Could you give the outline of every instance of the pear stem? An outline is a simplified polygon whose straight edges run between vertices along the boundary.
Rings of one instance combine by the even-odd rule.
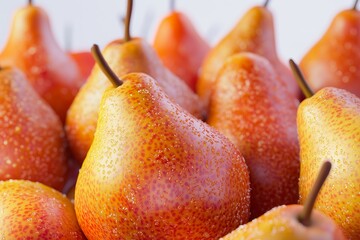
[[[357,8],[358,0],[356,0],[352,9],[353,10],[355,10],[356,12]]]
[[[33,1],[32,0],[28,0],[28,5],[31,6],[33,5]]]
[[[124,41],[126,42],[131,40],[130,31],[130,25],[132,12],[133,0],[128,0],[127,3],[127,8],[125,20],[125,28]]]
[[[290,67],[297,82],[302,91],[306,98],[309,98],[313,96],[315,94],[307,83],[300,69],[296,63],[291,59],[289,61]]]
[[[331,162],[329,161],[325,161],[322,166],[315,182],[312,188],[310,193],[307,198],[304,205],[303,210],[299,216],[299,221],[305,226],[310,226],[311,224],[311,215],[313,208],[314,205],[319,192],[325,181],[328,176],[331,169]]]
[[[175,9],[175,0],[170,0],[170,10],[172,13]]]
[[[102,71],[107,77],[110,80],[114,87],[117,87],[122,85],[123,83],[123,81],[117,77],[117,76],[112,70],[104,58],[97,44],[94,44],[91,49],[92,56],[93,56],[96,62],[99,66]]]
[[[270,0],[266,0],[263,5],[263,7],[267,8],[268,4],[269,4]]]

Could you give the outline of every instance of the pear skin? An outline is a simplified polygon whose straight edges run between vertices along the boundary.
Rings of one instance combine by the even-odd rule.
[[[198,76],[198,72],[205,57],[210,49],[208,44],[199,34],[195,27],[186,15],[177,11],[173,11],[168,15],[162,19],[155,33],[154,41],[153,45],[156,52],[166,67],[181,79],[185,81],[190,88],[195,92]]]
[[[313,211],[312,216],[312,223],[310,227],[301,224],[298,219],[299,214],[302,212],[303,206],[297,205],[291,205],[287,206],[280,206],[273,209],[263,215],[247,224],[241,226],[229,234],[219,240],[259,240],[257,239],[266,240],[279,240],[283,239],[300,240],[346,240],[341,230],[332,219],[328,217],[319,211]]]
[[[321,38],[305,55],[300,63],[300,67],[309,85],[315,92],[325,87],[334,87],[344,89],[360,97],[360,11],[351,9],[353,10],[344,10],[336,15],[327,30]]]
[[[293,204],[298,202],[299,153],[296,124],[296,116],[298,101],[294,96],[287,91],[285,86],[278,81],[278,76],[269,61],[262,57],[251,53],[240,53],[229,57],[220,71],[214,85],[214,90],[211,96],[208,123],[229,138],[238,148],[243,155],[249,168],[251,185],[251,219],[258,217],[275,206]]]
[[[18,10],[14,16],[9,37],[5,46],[0,54],[0,64],[15,66],[25,73],[28,80],[37,92],[53,109],[64,123],[67,111],[83,82],[80,72],[76,64],[59,46],[54,38],[53,34],[50,27],[49,19],[45,11],[38,7],[29,5]]]
[[[205,111],[198,96],[192,92],[186,84],[165,68],[151,46],[142,39],[133,39],[130,41],[124,42],[120,40],[111,42],[103,51],[104,57],[117,76],[121,76],[133,72],[141,72],[146,73],[155,78],[168,95],[178,104],[192,114],[200,118],[205,115]],[[77,160],[82,163],[92,142],[97,122],[99,109],[101,98],[104,92],[111,84],[96,64],[88,80],[79,92],[68,112],[66,124],[66,130],[72,152]]]
[[[224,136],[171,101],[156,81],[148,75],[140,73],[132,73],[122,77],[123,84],[116,88],[112,87],[105,91],[101,103],[97,128],[93,142],[80,171],[75,190],[75,209],[79,223],[88,239],[217,239],[248,221],[249,213],[250,189],[248,169],[240,152]]]
[[[73,204],[64,196],[59,192],[43,184],[22,180],[10,180],[6,181],[0,181],[0,221],[1,225],[0,234],[0,239],[60,239],[77,240],[86,239],[79,226],[76,217]]]
[[[315,208],[321,211],[333,219],[342,227],[345,235],[350,239],[357,239],[360,235],[360,216],[359,212],[360,206],[360,161],[360,99],[346,90],[329,87],[326,87],[319,91],[312,97],[305,100],[299,106],[297,121],[300,146],[300,156],[301,162],[299,186],[300,194],[300,203],[303,203],[314,181],[316,175],[315,171],[320,165],[324,159],[328,159],[333,165],[332,173],[328,178],[323,187],[317,199]]]
[[[279,59],[277,55],[275,42],[273,18],[271,12],[265,7],[258,6],[252,8],[245,14],[231,31],[212,48],[202,64],[200,75],[197,85],[197,92],[203,101],[208,104],[211,93],[218,74],[223,64],[228,57],[234,54],[242,52],[251,52],[262,56],[268,59],[279,76],[278,81],[287,87],[288,91],[296,97],[300,95],[299,89],[290,71]]]
[[[0,180],[15,179],[24,179],[34,181],[38,181],[57,189],[61,190],[64,185],[67,171],[67,158],[65,133],[61,122],[55,113],[40,97],[34,90],[20,71],[11,67],[5,67],[0,70]]]

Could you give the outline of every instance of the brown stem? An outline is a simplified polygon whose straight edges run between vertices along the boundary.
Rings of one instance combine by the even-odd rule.
[[[356,0],[353,6],[352,10],[355,10],[356,12],[357,8],[358,0]]]
[[[325,181],[328,176],[331,169],[331,162],[329,161],[325,161],[322,166],[315,182],[311,190],[311,191],[306,200],[302,211],[298,218],[301,223],[305,226],[310,226],[311,224],[311,215],[313,208],[314,205],[319,192]]]
[[[263,7],[267,8],[268,4],[269,4],[270,0],[266,0],[263,5]]]
[[[32,0],[28,0],[28,5],[31,6],[33,5],[33,1]]]
[[[315,94],[307,83],[300,69],[296,63],[291,59],[289,61],[290,67],[297,82],[299,86],[306,98],[309,98],[313,96]]]
[[[118,75],[115,74],[107,63],[102,54],[97,44],[94,44],[91,49],[92,56],[93,56],[96,62],[99,66],[102,71],[112,83],[114,87],[117,87],[122,85],[123,83],[123,81],[116,76]]]
[[[124,41],[126,42],[131,40],[130,31],[130,24],[132,12],[133,0],[128,0],[127,3],[127,8],[125,20],[125,28]]]
[[[170,0],[170,10],[172,13],[175,9],[175,0]]]

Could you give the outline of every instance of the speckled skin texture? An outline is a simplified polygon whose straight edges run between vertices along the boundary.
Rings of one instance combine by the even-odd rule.
[[[284,83],[287,87],[290,93],[297,97],[300,95],[300,91],[293,76],[289,70],[279,59],[277,55],[275,41],[273,20],[271,12],[267,9],[263,7],[253,7],[247,12],[227,35],[218,43],[213,48],[206,57],[202,65],[199,79],[197,85],[197,92],[204,102],[208,103],[217,75],[223,64],[227,58],[234,54],[244,52],[251,52],[262,56],[268,59],[274,67],[279,76],[278,80]]]
[[[53,111],[36,93],[20,71],[13,68],[3,68],[0,72],[0,180],[15,179],[25,179],[34,181],[38,181],[55,188],[61,190],[65,182],[67,167],[66,143],[65,134],[60,121],[57,115]]]
[[[300,67],[308,83],[313,90],[317,91],[325,87],[332,87],[341,88],[351,92],[360,97],[360,12],[357,10],[345,10],[336,15],[326,32],[322,37],[309,51],[303,58],[300,64]]]
[[[168,95],[176,102],[191,113],[199,118],[204,116],[204,110],[200,100],[184,82],[179,79],[163,66],[152,47],[143,40],[139,39],[134,39],[128,42],[116,41],[111,43],[104,49],[103,53],[104,57],[113,71],[120,77],[128,73],[135,72],[142,72],[148,74],[156,79]],[[84,86],[79,92],[69,110],[66,125],[66,130],[72,152],[77,160],[81,163],[84,159],[92,142],[96,126],[101,98],[105,90],[112,85],[96,64],[88,80]]]
[[[241,226],[229,234],[219,240],[299,240],[346,240],[341,230],[332,219],[323,214],[319,211],[313,211],[311,218],[311,227],[306,227],[298,221],[298,217],[302,211],[303,207],[299,205],[292,205],[288,206],[280,206],[273,209],[256,219],[245,225]]]
[[[10,34],[6,44],[0,55],[0,65],[6,66],[7,65],[16,66],[24,72],[28,80],[37,92],[53,109],[59,116],[61,121],[65,122],[66,115],[67,111],[79,89],[83,80],[80,72],[75,62],[58,45],[52,33],[48,17],[45,11],[38,7],[29,5],[20,9],[15,13],[11,28]]]
[[[298,199],[299,155],[299,149],[296,126],[296,114],[298,103],[297,99],[287,92],[285,86],[281,85],[274,70],[269,62],[263,57],[250,53],[240,53],[229,58],[224,64],[214,85],[214,90],[210,100],[210,106],[208,123],[229,138],[238,148],[243,155],[250,170],[251,189],[251,218],[257,217],[276,206],[297,203]]]
[[[297,120],[300,145],[300,152],[301,164],[299,188],[300,190],[300,202],[303,203],[310,190],[319,169],[324,160],[329,160],[332,164],[332,169],[316,201],[315,208],[326,214],[332,218],[343,228],[345,233],[349,239],[359,239],[360,233],[360,99],[345,90],[328,87],[321,90],[312,97],[302,102],[299,107]]]
[[[36,240],[40,239],[45,240],[77,240],[86,239],[81,230],[77,222],[73,204],[67,198],[57,191],[40,183],[21,180],[11,180],[7,181],[0,181],[0,239],[13,240]]]
[[[152,78],[145,74],[136,73],[123,76],[124,84],[120,87],[107,90],[101,102],[98,125],[93,143],[81,168],[75,191],[75,209],[80,225],[88,239],[217,239],[248,221],[250,196],[249,175],[244,159],[234,145],[215,130],[189,114],[177,105],[172,103]]]

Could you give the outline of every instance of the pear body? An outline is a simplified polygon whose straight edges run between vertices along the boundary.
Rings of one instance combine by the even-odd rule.
[[[219,240],[255,240],[259,239],[264,240],[278,240],[282,239],[301,240],[346,240],[341,230],[332,219],[323,214],[319,211],[313,211],[311,218],[311,226],[308,227],[303,225],[298,221],[298,217],[302,211],[303,206],[299,205],[291,205],[287,206],[281,206],[274,208],[258,218],[246,224],[241,226],[229,234]]]
[[[101,104],[98,124],[93,142],[80,171],[75,190],[75,208],[79,223],[88,239],[217,239],[247,221],[249,214],[249,177],[247,167],[239,151],[225,137],[172,102],[164,93],[155,80],[147,75],[138,73],[122,76],[124,83],[120,87],[107,90],[104,94]]]
[[[279,59],[277,55],[274,32],[273,19],[271,12],[263,7],[253,7],[245,14],[231,31],[212,48],[206,57],[202,65],[199,79],[197,85],[197,92],[204,102],[208,104],[210,95],[219,71],[227,58],[234,54],[242,52],[251,52],[262,56],[268,59],[279,76],[278,80],[287,87],[288,91],[296,97],[300,95],[299,89],[290,71]]]
[[[156,52],[166,67],[181,79],[185,81],[190,88],[195,92],[198,75],[199,70],[204,59],[210,48],[207,42],[201,37],[188,17],[184,14],[177,11],[173,11],[161,21],[156,31],[153,45]]]
[[[10,35],[5,46],[0,54],[0,64],[15,66],[25,73],[28,80],[37,92],[53,109],[64,123],[67,111],[82,83],[82,78],[79,70],[76,64],[58,45],[54,38],[50,25],[48,17],[44,10],[35,6],[29,5],[17,11],[13,19]]]
[[[243,155],[249,168],[251,185],[251,219],[258,217],[274,207],[285,204],[295,204],[298,200],[299,154],[299,146],[297,138],[296,121],[296,115],[298,100],[285,89],[287,88],[279,83],[276,73],[270,63],[263,57],[250,53],[240,53],[228,58],[223,67],[219,72],[210,100],[210,105],[208,123],[229,138],[238,148]]]
[[[132,72],[143,72],[157,79],[160,85],[171,98],[186,110],[198,117],[204,116],[204,110],[200,100],[191,90],[186,84],[164,67],[151,46],[141,39],[134,39],[128,42],[116,41],[111,43],[104,49],[103,53],[104,57],[117,76],[121,76]],[[82,163],[87,153],[92,142],[96,126],[101,98],[104,92],[111,84],[98,66],[95,66],[88,80],[79,92],[74,101],[68,113],[66,125],[66,130],[72,152],[77,160]]]
[[[360,97],[360,12],[356,10],[345,10],[336,15],[328,29],[318,42],[307,52],[300,63],[300,67],[309,85],[315,92],[325,87],[334,87],[344,89]]]
[[[4,68],[0,70],[0,180],[15,179],[24,179],[34,181],[38,181],[55,188],[61,190],[65,182],[67,167],[66,140],[64,131],[61,123],[58,117],[54,112],[40,97],[33,89],[24,76],[19,70],[12,68]]]
[[[317,198],[315,208],[321,211],[336,221],[343,229],[346,236],[350,239],[357,239],[360,235],[360,216],[359,212],[360,206],[360,168],[359,164],[360,154],[360,99],[353,94],[345,90],[330,87],[326,87],[318,92],[312,97],[303,101],[299,107],[297,120],[300,146],[300,153],[301,165],[299,185],[300,195],[300,202],[303,203],[316,177],[315,169],[319,168],[324,160],[329,160],[332,164],[332,171]]]
[[[59,192],[43,184],[22,180],[0,181],[0,223],[1,221],[0,236],[4,239],[50,239],[77,240],[86,239],[81,230],[76,218],[73,204],[64,196]]]

